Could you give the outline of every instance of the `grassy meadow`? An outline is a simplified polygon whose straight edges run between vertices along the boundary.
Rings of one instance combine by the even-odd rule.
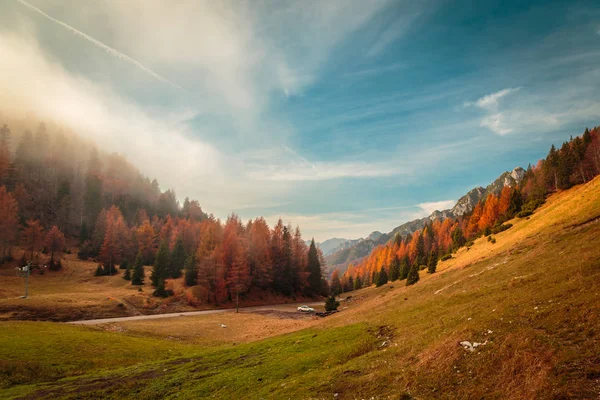
[[[554,195],[528,219],[514,219],[512,228],[496,235],[496,244],[478,238],[472,247],[462,249],[451,259],[440,263],[436,274],[421,273],[421,281],[407,288],[402,281],[346,294],[339,313],[321,320],[298,320],[248,313],[128,322],[95,327],[83,327],[47,322],[0,322],[0,398],[133,398],[140,399],[189,398],[324,398],[429,399],[462,398],[508,399],[591,399],[600,397],[600,177],[591,182]],[[462,340],[482,344],[470,351],[459,344]],[[216,328],[222,322],[232,328]]]

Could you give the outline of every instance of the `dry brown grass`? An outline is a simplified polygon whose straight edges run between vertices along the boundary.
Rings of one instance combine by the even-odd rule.
[[[182,341],[210,346],[226,344],[235,344],[255,341],[270,337],[295,331],[316,325],[320,322],[313,317],[306,315],[301,318],[290,318],[284,315],[288,312],[275,312],[258,314],[247,312],[236,313],[230,312],[197,316],[190,316],[167,319],[131,321],[102,325],[98,328],[114,331],[127,332],[132,334],[166,338],[170,340]],[[227,325],[222,329],[221,324]]]

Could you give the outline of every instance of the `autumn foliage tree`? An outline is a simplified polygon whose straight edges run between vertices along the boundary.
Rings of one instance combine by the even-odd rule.
[[[30,253],[30,259],[33,260],[34,252],[38,250],[42,244],[44,236],[44,231],[39,221],[37,220],[28,220],[25,228],[23,232],[23,242],[26,248]]]
[[[65,236],[59,229],[55,224],[47,233],[45,239],[45,244],[46,250],[50,252],[50,256],[49,267],[52,270],[58,270],[62,268],[60,261],[55,262],[55,256],[59,258],[62,253],[65,246]]]

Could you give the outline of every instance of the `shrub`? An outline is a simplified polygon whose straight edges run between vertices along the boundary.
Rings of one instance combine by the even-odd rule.
[[[336,300],[334,295],[332,295],[328,297],[325,302],[325,311],[336,311],[340,304],[337,300]]]
[[[48,266],[50,270],[54,271],[58,271],[62,269],[62,264],[60,260],[61,259],[57,259],[59,260],[51,261]]]
[[[488,227],[486,227],[483,232],[484,236],[488,237],[486,236],[488,236],[492,233],[490,228]]]
[[[496,239],[492,236],[490,235],[488,238],[488,242],[492,243],[493,244],[494,244],[496,243]]]
[[[510,229],[513,225],[509,223],[507,224],[502,224],[493,228],[492,231],[493,234],[497,234],[504,231]]]
[[[523,210],[516,214],[516,217],[519,218],[524,218],[529,216],[533,214],[533,212],[528,210]]]
[[[92,245],[90,241],[86,241],[81,245],[80,249],[77,254],[78,258],[82,260],[87,260],[92,254]]]
[[[452,258],[452,254],[446,254],[441,257],[440,261],[444,261],[448,260]]]
[[[467,247],[472,247],[474,245],[474,241],[471,240],[469,241],[464,245]]]

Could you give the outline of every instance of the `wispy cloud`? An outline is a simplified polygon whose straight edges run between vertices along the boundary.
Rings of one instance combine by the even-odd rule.
[[[318,162],[314,164],[308,163],[301,159],[302,163],[272,164],[265,165],[261,164],[249,165],[246,172],[247,176],[253,180],[264,181],[318,181],[331,180],[345,178],[369,178],[386,177],[403,174],[407,174],[411,170],[401,168],[384,163],[350,162]],[[314,168],[307,169],[304,165],[308,165]]]
[[[291,154],[297,158],[301,161],[305,163],[305,164],[313,169],[317,169],[316,168],[315,164],[310,163],[307,159],[301,156],[296,152],[287,146],[283,145],[282,144],[282,148],[287,152]]]
[[[374,67],[361,69],[356,71],[350,72],[343,74],[343,77],[349,78],[352,77],[357,77],[361,78],[363,77],[384,74],[389,72],[398,70],[406,67],[406,63],[393,63],[393,64],[381,66],[376,66]]]
[[[121,52],[84,33],[69,25],[47,14],[38,8],[30,4],[23,0],[17,0],[19,3],[41,15],[53,22],[63,27],[78,36],[84,39],[105,51],[112,56],[127,62],[135,66],[157,80],[170,85],[178,89],[183,90],[183,88],[153,71],[153,70],[147,67],[140,62]]]
[[[377,56],[391,44],[402,36],[407,30],[416,18],[419,16],[420,12],[416,12],[408,12],[398,17],[384,29],[380,33],[375,41],[366,53],[366,57],[373,57]]]
[[[486,95],[480,98],[474,102],[465,102],[464,107],[475,106],[485,110],[489,110],[492,111],[497,109],[501,99],[511,94],[518,92],[522,87],[517,87],[515,88],[508,88],[492,93]]]

